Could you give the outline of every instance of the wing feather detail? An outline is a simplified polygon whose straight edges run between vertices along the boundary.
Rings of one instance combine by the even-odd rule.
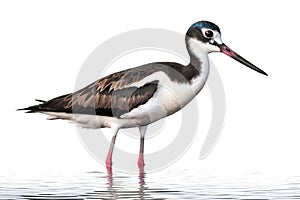
[[[133,78],[131,73],[126,70],[110,75],[99,80],[76,92],[60,96],[40,104],[23,109],[32,112],[61,112],[79,114],[85,114],[107,116],[120,118],[120,116],[145,103],[151,98],[157,89],[158,81],[156,80],[149,82],[140,87],[128,86],[130,83],[139,81],[143,76],[140,74],[134,74],[139,76],[139,78]],[[148,74],[145,72],[144,76]]]

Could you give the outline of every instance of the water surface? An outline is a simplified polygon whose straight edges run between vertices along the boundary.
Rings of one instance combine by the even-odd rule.
[[[185,170],[179,171],[170,171],[159,173],[148,174],[144,173],[136,174],[129,174],[117,173],[109,174],[102,172],[92,172],[69,174],[43,174],[27,175],[13,174],[0,176],[0,199],[12,199],[43,200],[48,199],[63,200],[100,199],[300,199],[300,177],[296,177],[292,176],[288,177],[275,178],[265,177],[260,174],[250,174],[231,177],[230,175],[222,176],[212,172],[198,172]]]

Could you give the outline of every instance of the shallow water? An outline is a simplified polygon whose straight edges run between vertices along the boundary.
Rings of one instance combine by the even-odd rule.
[[[200,172],[185,170],[180,171],[169,171],[161,173],[145,174],[147,173],[133,174],[129,175],[120,173],[109,174],[101,172],[93,172],[69,174],[39,174],[27,175],[13,174],[0,176],[0,199],[21,199],[36,200],[53,199],[57,200],[104,199],[300,199],[300,177],[287,177],[275,178],[265,177],[261,174],[244,174],[240,176],[232,176],[227,174],[225,176],[212,172]]]

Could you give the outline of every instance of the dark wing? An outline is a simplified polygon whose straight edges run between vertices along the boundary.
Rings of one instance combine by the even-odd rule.
[[[157,89],[158,81],[156,80],[149,82],[140,87],[128,86],[132,83],[138,82],[140,80],[151,73],[151,72],[141,68],[135,68],[135,70],[131,70],[131,69],[115,73],[107,76],[99,80],[76,92],[57,97],[41,104],[19,110],[29,110],[29,112],[60,112],[82,114],[97,115],[113,117],[119,118],[121,115],[129,112],[135,108],[146,103],[154,94]]]

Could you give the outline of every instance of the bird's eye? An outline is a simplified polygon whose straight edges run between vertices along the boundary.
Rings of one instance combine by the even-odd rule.
[[[209,38],[213,37],[213,31],[209,30],[205,31],[205,35],[208,39]]]

